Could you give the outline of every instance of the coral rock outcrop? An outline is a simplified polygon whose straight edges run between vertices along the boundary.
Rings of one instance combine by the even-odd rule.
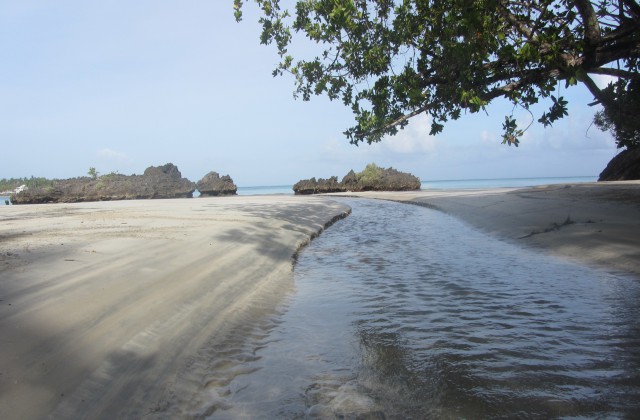
[[[202,197],[228,195],[237,195],[237,187],[229,175],[220,176],[217,172],[211,171],[195,184]]]
[[[315,177],[297,182],[293,187],[295,194],[300,195],[316,194],[321,193],[342,192],[346,191],[338,181],[337,177],[334,176],[327,179],[320,178],[316,180]]]
[[[115,200],[140,199],[191,198],[195,189],[195,184],[182,176],[176,165],[169,163],[162,166],[147,168],[143,175],[131,175],[109,174],[94,178],[88,177],[83,177],[60,180],[56,180],[49,186],[42,188],[31,188],[11,196],[12,204],[32,204],[39,203],[105,201]]]
[[[298,195],[303,194],[311,194],[353,191],[353,192],[368,191],[404,191],[419,190],[421,186],[420,180],[414,175],[396,170],[392,168],[381,168],[374,164],[369,164],[361,173],[355,173],[352,169],[347,173],[339,183],[336,176],[325,179],[317,179],[313,178],[300,181],[293,186],[294,193]]]

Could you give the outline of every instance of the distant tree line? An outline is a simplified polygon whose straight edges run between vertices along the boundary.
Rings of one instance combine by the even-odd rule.
[[[0,179],[0,191],[8,191],[13,190],[17,188],[22,185],[26,185],[30,189],[44,188],[54,185],[55,180],[48,179],[43,177],[36,177],[32,176],[31,178],[24,177],[24,178],[7,178]]]
[[[35,189],[51,187],[59,180],[55,179],[49,179],[42,177],[36,177],[32,176],[29,178],[25,177],[21,178],[4,178],[0,180],[0,191],[10,191],[15,189],[22,185],[26,185],[30,189]],[[90,167],[88,171],[89,177],[95,180],[99,178],[100,174],[95,167]],[[104,176],[109,176],[118,175],[118,171],[113,171]]]

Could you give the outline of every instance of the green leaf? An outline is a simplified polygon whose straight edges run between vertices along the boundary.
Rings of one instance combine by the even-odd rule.
[[[575,76],[571,76],[567,78],[566,81],[565,87],[573,86],[577,84],[577,79]]]
[[[461,118],[461,110],[476,112],[486,109],[490,101],[501,99],[527,109],[541,99],[551,98],[551,106],[537,120],[546,127],[568,114],[565,98],[553,96],[559,79],[564,79],[566,88],[588,80],[586,71],[595,72],[593,61],[584,42],[584,26],[575,2],[544,0],[536,2],[518,2],[454,0],[430,1],[403,0],[297,0],[286,3],[295,5],[293,16],[281,7],[280,0],[256,0],[261,28],[260,41],[266,45],[275,44],[280,58],[273,75],[294,74],[295,96],[308,101],[312,95],[326,95],[332,100],[340,100],[352,110],[355,123],[345,133],[352,143],[380,141],[385,135],[392,135],[408,121],[404,118],[419,108],[432,117],[431,134],[441,133],[447,120]],[[617,127],[615,132],[620,145],[635,145],[634,123],[640,111],[635,107],[630,80],[638,80],[637,31],[626,31],[628,23],[638,21],[632,7],[621,8],[613,1],[593,2],[603,34],[617,33],[615,58],[629,76],[619,87],[604,91],[598,98],[610,110],[598,117],[603,127]],[[503,125],[503,143],[517,146],[523,133],[509,115]],[[585,62],[574,67],[567,66],[567,54],[585,58]],[[234,16],[241,21],[243,1],[234,0]],[[311,48],[291,47],[296,31],[295,42],[310,42]],[[314,56],[304,57],[306,51],[314,51]],[[614,117],[615,109],[625,118]],[[612,65],[604,60],[602,66]]]

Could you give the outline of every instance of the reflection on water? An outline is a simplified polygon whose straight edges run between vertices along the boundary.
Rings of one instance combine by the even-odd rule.
[[[266,418],[461,418],[633,417],[640,409],[640,284],[637,279],[588,269],[523,250],[472,230],[451,217],[423,207],[352,199],[353,215],[333,226],[301,253],[295,271],[298,292],[291,298],[286,312],[261,340],[246,342],[233,363],[247,373],[233,376],[211,392],[213,418],[261,417]],[[213,370],[211,376],[224,376],[226,372]]]

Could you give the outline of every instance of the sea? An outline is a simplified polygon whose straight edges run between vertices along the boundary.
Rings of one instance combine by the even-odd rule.
[[[576,176],[572,177],[549,177],[527,178],[509,178],[487,179],[468,179],[446,180],[421,181],[421,189],[477,189],[507,187],[524,187],[551,184],[578,183],[583,182],[593,182],[597,181],[597,176]],[[237,194],[242,195],[284,194],[289,195],[293,194],[293,185],[279,185],[277,186],[254,186],[238,187]]]
[[[527,178],[509,178],[487,179],[470,179],[421,181],[421,189],[462,189],[512,187],[522,187],[551,184],[575,183],[584,182],[593,182],[597,181],[597,176],[577,176],[573,177],[549,177]],[[238,187],[237,195],[293,195],[293,185],[276,185],[274,186],[246,186]],[[0,196],[0,206],[10,203],[10,196]]]
[[[328,229],[301,252],[293,271],[296,289],[277,316],[261,324],[227,349],[219,349],[226,363],[214,365],[207,374],[208,386],[198,400],[209,399],[210,419],[307,419],[535,419],[638,418],[640,403],[640,284],[636,277],[582,266],[490,237],[448,215],[432,209],[393,202],[338,197],[352,208],[352,214]],[[512,182],[506,183],[490,180],[473,184],[514,186]],[[446,181],[443,185],[461,185],[456,181]]]

